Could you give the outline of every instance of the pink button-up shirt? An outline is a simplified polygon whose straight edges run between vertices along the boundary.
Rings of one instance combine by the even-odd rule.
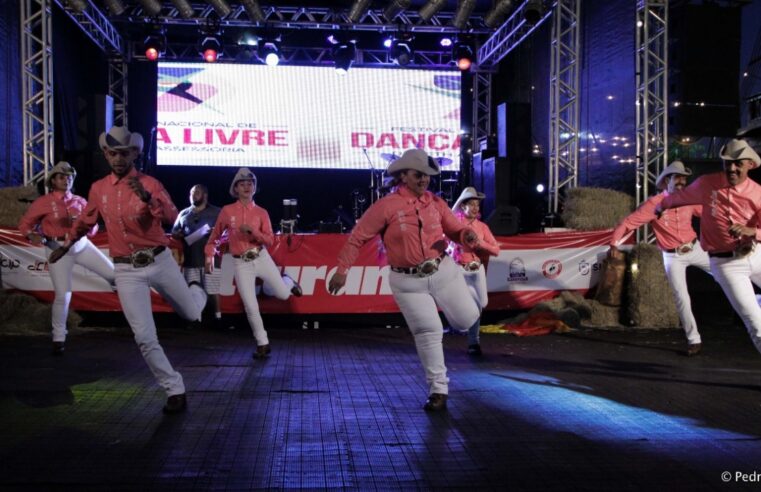
[[[737,186],[730,186],[723,171],[700,177],[684,189],[665,198],[661,204],[662,209],[694,204],[703,204],[701,218],[701,246],[708,252],[729,252],[739,245],[740,241],[729,234],[729,229],[732,224],[740,224],[751,227],[757,227],[761,218],[761,186],[749,178]],[[761,231],[756,229],[755,240],[761,240]]]
[[[68,233],[74,222],[81,214],[88,203],[85,199],[68,191],[55,191],[40,197],[34,201],[19,222],[18,229],[22,235],[27,236],[32,233],[38,233],[50,238],[58,238],[63,237]],[[91,235],[97,231],[97,224],[87,233]]]
[[[266,210],[252,202],[245,205],[239,201],[237,201],[222,208],[215,224],[204,251],[207,258],[213,256],[217,248],[222,241],[223,233],[227,233],[230,254],[239,255],[252,248],[263,246],[271,246],[274,241],[274,235],[269,215]],[[247,234],[240,231],[240,225],[247,225],[253,230],[252,234]]]
[[[664,210],[659,219],[655,211],[657,206],[670,194],[666,191],[651,197],[636,210],[628,216],[614,229],[610,244],[614,246],[618,246],[626,234],[645,224],[651,224],[658,245],[661,250],[673,250],[686,243],[693,241],[697,236],[692,226],[692,217],[700,217],[702,210],[702,205],[692,205]]]
[[[356,259],[362,246],[374,237],[380,234],[384,244],[390,266],[406,268],[415,266],[426,260],[438,257],[445,251],[447,244],[445,234],[454,241],[464,242],[464,234],[471,229],[460,223],[454,216],[446,203],[440,198],[427,191],[420,197],[415,196],[407,187],[400,186],[391,193],[372,205],[361,217],[338,256],[338,273],[345,274]]]
[[[475,249],[465,245],[453,243],[452,255],[454,260],[460,264],[464,265],[474,261],[480,261],[480,258],[476,251],[481,250],[488,252],[491,256],[498,256],[500,248],[495,238],[486,224],[476,218],[470,220],[463,212],[459,211],[454,214],[457,219],[463,224],[470,227],[477,235],[479,242],[478,247]]]
[[[87,206],[73,226],[70,235],[73,240],[77,240],[90,228],[96,224],[99,216],[104,220],[108,237],[110,254],[114,257],[127,256],[140,249],[150,248],[162,245],[167,246],[169,242],[161,223],[172,225],[179,213],[162,184],[154,178],[143,174],[133,168],[124,178],[111,174],[93,183],[89,194]],[[151,195],[149,203],[143,202],[127,183],[129,178],[137,176],[143,186]]]

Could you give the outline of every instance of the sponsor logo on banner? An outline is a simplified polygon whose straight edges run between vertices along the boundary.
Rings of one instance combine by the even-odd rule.
[[[2,256],[4,257],[0,257],[0,268],[5,269],[12,271],[20,266],[20,262],[18,259],[6,257]]]
[[[509,275],[507,281],[510,282],[527,282],[528,280],[526,273],[524,262],[521,258],[516,258],[510,262],[509,269]]]
[[[580,274],[584,276],[588,275],[592,272],[596,272],[600,270],[601,266],[600,263],[594,262],[596,263],[591,263],[585,259],[584,259],[579,262],[578,269]]]
[[[546,279],[554,279],[558,277],[562,271],[562,263],[558,260],[552,259],[544,262],[542,266],[542,273]]]

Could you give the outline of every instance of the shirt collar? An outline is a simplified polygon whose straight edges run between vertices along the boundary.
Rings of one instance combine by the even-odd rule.
[[[108,176],[110,184],[115,185],[122,181],[126,178],[129,178],[134,176],[138,176],[139,174],[137,170],[134,165],[133,165],[130,171],[123,177],[117,177],[113,172]]]
[[[399,185],[395,193],[397,193],[407,200],[412,201],[419,201],[425,204],[429,203],[432,199],[433,195],[430,191],[426,191],[423,195],[419,197],[412,192],[409,188],[404,185]]]

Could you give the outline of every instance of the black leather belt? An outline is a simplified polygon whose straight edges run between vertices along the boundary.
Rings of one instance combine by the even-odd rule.
[[[417,275],[426,276],[434,273],[438,270],[438,266],[446,255],[446,253],[443,253],[435,258],[426,260],[420,264],[414,267],[397,267],[391,266],[391,270],[395,272],[411,275]]]
[[[126,263],[133,264],[133,257],[131,254],[130,256],[112,257],[113,263]],[[163,252],[167,247],[163,246],[158,246],[154,248],[150,249],[150,251],[154,257],[159,254]]]
[[[727,252],[708,252],[708,256],[710,257],[723,258],[730,258],[734,256],[734,252],[733,251],[729,251]]]
[[[66,240],[67,239],[66,236],[55,237],[45,236],[44,237],[46,241],[49,241],[62,242]]]
[[[693,240],[689,243],[687,243],[683,244],[676,248],[670,249],[666,249],[665,252],[670,253],[687,253],[691,251],[696,242],[697,238]],[[684,249],[687,248],[686,252]]]

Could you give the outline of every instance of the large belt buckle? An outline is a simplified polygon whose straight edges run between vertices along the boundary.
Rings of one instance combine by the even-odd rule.
[[[149,265],[155,261],[153,250],[149,248],[135,251],[130,256],[131,263],[133,267],[137,268],[141,268],[145,267]]]
[[[246,251],[241,255],[241,259],[245,262],[249,262],[257,259],[258,258],[260,254],[261,248],[255,247]]]
[[[679,255],[685,255],[691,252],[692,252],[695,243],[696,242],[692,241],[691,242],[685,243],[676,248],[676,254]]]
[[[756,244],[754,240],[753,242],[743,243],[736,247],[733,253],[734,258],[743,258],[749,255],[754,251]]]
[[[481,262],[479,261],[472,261],[465,265],[465,270],[469,271],[470,272],[478,271],[479,270],[481,266]]]
[[[417,268],[419,277],[426,277],[431,275],[437,272],[440,262],[439,258],[435,258],[427,260],[420,264]]]

